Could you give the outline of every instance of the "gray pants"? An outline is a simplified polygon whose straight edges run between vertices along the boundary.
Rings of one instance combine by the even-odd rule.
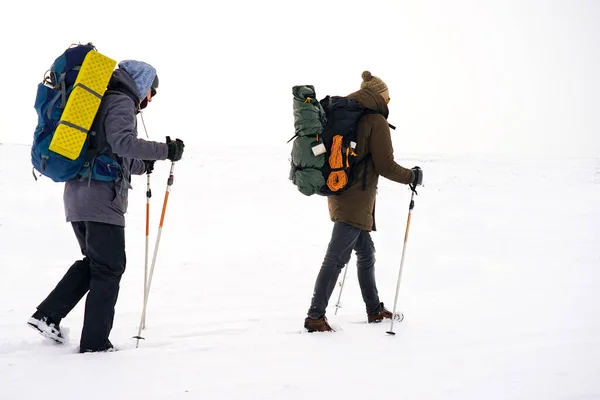
[[[349,262],[352,250],[356,251],[358,279],[364,302],[366,306],[367,313],[372,314],[379,312],[380,308],[380,302],[376,285],[374,272],[375,258],[375,248],[369,232],[365,231],[342,222],[335,222],[331,239],[322,265],[315,284],[313,296],[308,313],[309,318],[318,319],[324,316],[330,298],[334,290],[339,275],[344,266]]]

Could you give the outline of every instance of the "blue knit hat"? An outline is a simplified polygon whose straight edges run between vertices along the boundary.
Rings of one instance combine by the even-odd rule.
[[[123,70],[128,73],[135,82],[140,100],[145,98],[153,83],[157,75],[155,68],[145,62],[133,60],[125,60],[120,62],[118,66]]]

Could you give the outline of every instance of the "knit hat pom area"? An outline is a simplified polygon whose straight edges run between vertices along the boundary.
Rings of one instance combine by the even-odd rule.
[[[363,81],[361,84],[361,89],[367,88],[377,92],[382,93],[388,90],[387,85],[378,77],[372,75],[370,71],[366,70],[361,73]]]
[[[370,81],[373,77],[370,71],[364,71],[361,76],[362,76],[363,81]]]

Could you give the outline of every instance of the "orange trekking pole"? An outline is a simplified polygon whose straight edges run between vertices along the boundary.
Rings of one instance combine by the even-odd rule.
[[[165,194],[162,210],[156,242],[151,266],[147,281],[147,285],[145,288],[144,304],[138,334],[135,338],[137,339],[136,348],[138,347],[140,339],[145,339],[141,336],[141,332],[145,318],[149,294],[154,270],[160,242],[163,225],[168,201],[169,195],[174,179],[174,170],[175,162],[172,161],[169,176],[167,183],[167,188]]]
[[[391,335],[395,335],[395,332],[393,330],[394,322],[397,318],[401,322],[405,316],[402,313],[396,314],[396,310],[401,279],[404,261],[405,257],[405,253],[408,239],[408,235],[411,221],[412,212],[414,208],[414,197],[416,193],[416,187],[411,186],[412,193],[410,202],[404,241],[400,266],[398,277],[393,309],[390,330],[385,333]]]

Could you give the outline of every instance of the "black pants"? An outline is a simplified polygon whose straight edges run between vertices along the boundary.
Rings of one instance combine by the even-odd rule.
[[[73,309],[86,293],[88,294],[85,306],[84,323],[80,343],[80,350],[102,351],[110,347],[108,339],[114,321],[114,309],[118,296],[120,279],[124,272],[126,263],[124,227],[94,222],[73,222],[72,225],[84,258],[74,263],[47,298],[38,306],[38,310],[49,316],[58,323]]]
[[[358,279],[363,299],[366,306],[367,313],[377,313],[380,309],[380,303],[374,275],[375,255],[374,244],[369,233],[353,226],[337,221],[334,225],[331,239],[322,265],[315,284],[312,301],[308,313],[309,318],[318,319],[324,315],[330,298],[334,290],[339,275],[345,264],[349,262],[352,250],[356,251]]]

